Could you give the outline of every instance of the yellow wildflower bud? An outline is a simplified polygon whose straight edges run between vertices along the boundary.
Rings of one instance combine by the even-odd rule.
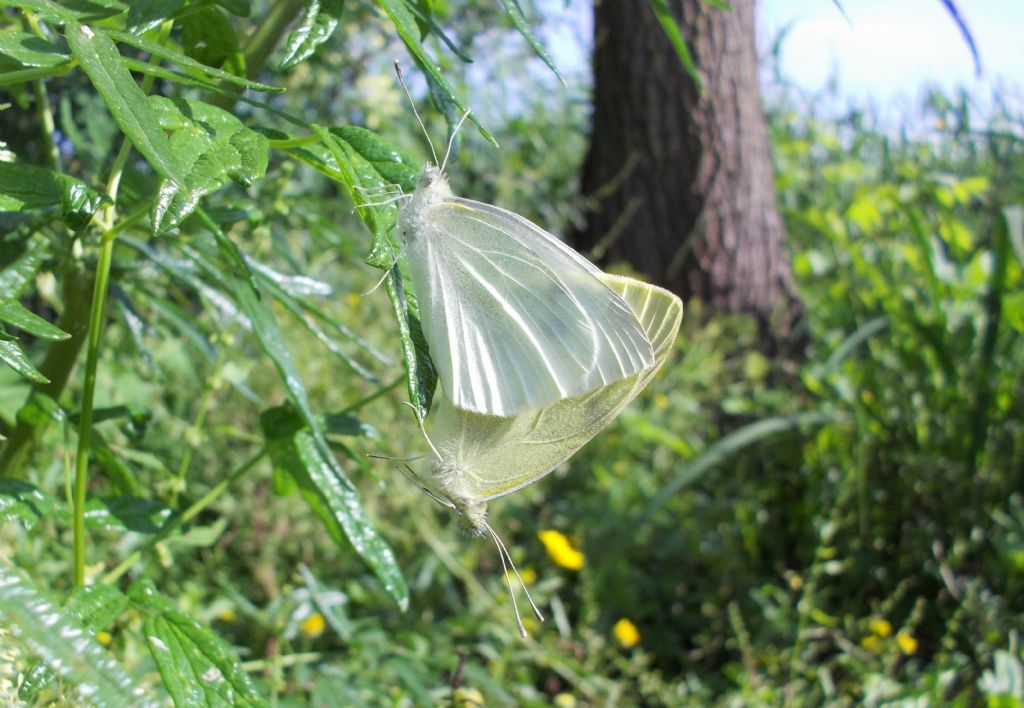
[[[902,653],[906,655],[911,655],[917,652],[918,642],[908,631],[900,631],[896,637],[896,641]]]
[[[473,706],[483,706],[486,704],[484,696],[479,689],[468,687],[460,687],[453,692],[452,699],[453,704],[458,708],[469,708]]]
[[[875,618],[869,624],[869,630],[874,634],[882,638],[890,636],[892,633],[892,626],[887,620]]]
[[[572,694],[565,692],[561,692],[554,697],[553,704],[559,708],[575,708],[577,701],[576,697]]]
[[[638,628],[628,618],[622,618],[617,621],[613,627],[613,634],[618,641],[626,648],[630,648],[638,644],[641,638]]]
[[[524,568],[520,573],[520,577],[523,583],[527,585],[531,585],[536,582],[537,578],[537,574],[535,570],[531,568]]]
[[[218,619],[225,622],[231,622],[235,620],[237,616],[235,612],[232,608],[228,607],[221,610],[218,614]]]
[[[112,640],[112,635],[108,632],[104,631],[100,631],[96,632],[96,638],[98,642],[104,646],[109,646]]]
[[[302,635],[313,640],[323,634],[326,625],[324,617],[318,612],[315,612],[300,623],[299,628]]]
[[[539,537],[549,554],[557,565],[570,570],[579,570],[583,567],[585,558],[583,553],[573,547],[568,538],[557,530],[545,530],[540,533]]]
[[[863,638],[860,643],[863,648],[869,651],[873,652],[877,650],[881,641],[878,635],[871,634],[873,635],[868,635]]]
[[[790,586],[793,591],[799,591],[803,586],[803,578],[799,573],[793,572],[788,575],[787,579]]]

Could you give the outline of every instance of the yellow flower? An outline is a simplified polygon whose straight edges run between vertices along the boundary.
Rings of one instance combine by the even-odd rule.
[[[568,538],[557,530],[545,530],[540,533],[539,537],[549,554],[557,565],[572,570],[579,570],[583,567],[585,558],[583,553],[574,548]]]
[[[96,638],[99,643],[107,647],[112,641],[112,637],[110,633],[105,631],[100,631],[96,632]]]
[[[472,706],[483,706],[486,704],[484,696],[479,689],[468,687],[460,687],[453,692],[452,700],[454,705],[460,708],[468,708]]]
[[[627,618],[622,618],[617,621],[613,627],[613,635],[624,647],[629,648],[638,644],[641,638],[638,628]]]
[[[351,292],[346,295],[346,303],[349,308],[355,309],[360,305],[362,298],[359,293]]]
[[[655,396],[654,401],[654,405],[655,409],[659,410],[663,410],[668,408],[670,402],[668,396],[663,393],[660,393]]]
[[[577,704],[577,700],[575,696],[566,692],[561,692],[554,697],[553,704],[559,708],[574,708]]]
[[[300,632],[307,638],[314,639],[320,636],[324,631],[326,624],[322,614],[315,612],[300,623],[299,628]]]
[[[535,570],[529,567],[523,569],[520,573],[520,577],[523,583],[527,585],[531,585],[536,582],[537,578],[537,574]]]
[[[233,622],[236,618],[236,613],[232,608],[228,607],[221,610],[218,614],[218,619],[225,622]]]
[[[882,638],[890,636],[892,633],[892,626],[887,620],[875,618],[870,621],[869,626],[869,630],[874,634]]]
[[[881,639],[876,635],[872,634],[864,637],[860,643],[863,648],[869,651],[873,652],[877,650],[881,641]]]
[[[795,572],[793,572],[788,575],[788,582],[792,590],[797,591],[801,590],[803,586],[803,579],[801,575]]]
[[[910,655],[914,654],[917,650],[918,642],[908,631],[900,631],[896,637],[896,641],[903,654]]]

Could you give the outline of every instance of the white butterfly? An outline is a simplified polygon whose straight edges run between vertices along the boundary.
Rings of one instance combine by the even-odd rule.
[[[545,476],[570,457],[613,419],[650,381],[670,353],[682,319],[683,307],[678,297],[664,289],[626,277],[602,274],[600,279],[625,302],[634,314],[653,347],[652,362],[636,374],[580,396],[563,399],[543,408],[510,417],[502,417],[477,413],[458,408],[442,396],[438,400],[430,423],[429,436],[436,458],[429,472],[443,495],[462,519],[467,531],[480,537],[486,530],[485,511],[487,502],[522,488]]]
[[[650,368],[654,360],[652,345],[636,317],[620,296],[602,281],[603,272],[552,235],[518,215],[498,207],[454,196],[440,170],[430,165],[422,172],[417,190],[399,207],[398,233],[404,244],[409,273],[419,305],[422,328],[446,398],[458,409],[504,417],[514,416],[603,388]]]
[[[600,280],[620,297],[637,319],[653,349],[651,363],[635,374],[580,396],[562,399],[548,406],[509,417],[481,414],[456,407],[444,396],[437,398],[427,439],[436,457],[429,471],[434,488],[409,471],[427,493],[458,516],[464,531],[478,537],[489,535],[496,545],[501,559],[521,634],[526,636],[509,576],[509,567],[518,577],[518,572],[505,545],[486,520],[486,502],[522,488],[545,476],[570,457],[612,420],[647,384],[664,363],[673,346],[682,319],[683,307],[678,297],[663,289],[629,278],[601,273]],[[526,596],[539,620],[544,618],[523,585]]]

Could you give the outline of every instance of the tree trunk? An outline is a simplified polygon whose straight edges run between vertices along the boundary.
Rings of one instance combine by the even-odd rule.
[[[704,0],[669,0],[703,80],[703,90],[688,76],[650,6],[650,0],[595,0],[594,109],[590,147],[583,173],[583,190],[589,201],[588,223],[577,244],[603,261],[625,261],[654,281],[687,298],[700,297],[716,311],[752,313],[764,327],[766,349],[774,350],[790,332],[801,311],[783,241],[783,227],[776,207],[770,155],[758,81],[754,31],[754,0],[731,0],[732,12],[718,10]]]

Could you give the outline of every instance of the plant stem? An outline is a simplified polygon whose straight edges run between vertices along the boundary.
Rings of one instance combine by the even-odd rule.
[[[198,500],[191,505],[187,509],[164,526],[141,547],[135,551],[102,578],[102,582],[106,584],[113,583],[132,567],[142,557],[143,553],[178,530],[194,518],[206,508],[257,464],[266,454],[266,450],[262,450],[214,486]]]
[[[55,125],[44,82],[38,78],[33,84],[34,92],[40,123],[43,145],[43,151],[46,156],[48,165],[52,170],[60,170],[60,164],[59,151],[53,139],[55,129]]]
[[[74,583],[77,588],[84,585],[85,548],[85,506],[88,477],[87,473],[90,445],[93,409],[100,339],[102,331],[104,309],[113,249],[113,238],[103,238],[94,285],[86,354],[86,369],[79,423],[75,473],[73,519]]]

